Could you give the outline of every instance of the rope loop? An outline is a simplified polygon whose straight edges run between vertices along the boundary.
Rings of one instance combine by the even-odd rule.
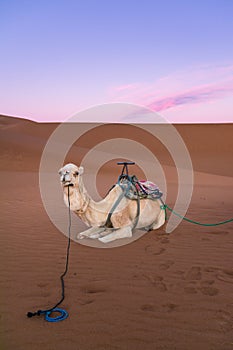
[[[49,322],[58,322],[64,320],[68,317],[68,312],[65,310],[60,308],[56,308],[51,311],[46,312],[45,315],[45,320]],[[55,312],[61,314],[56,317],[50,317],[51,314]]]

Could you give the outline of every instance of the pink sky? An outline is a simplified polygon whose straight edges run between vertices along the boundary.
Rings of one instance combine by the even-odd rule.
[[[112,1],[107,0],[95,1],[41,1],[0,1],[0,75],[1,79],[0,90],[0,113],[40,121],[63,121],[80,111],[95,105],[117,102],[133,103],[151,108],[173,123],[218,122],[233,122],[233,24],[232,19],[233,1],[224,0],[220,3],[209,0],[189,1],[185,0],[173,1],[169,0],[159,1],[149,0],[145,2],[124,0]]]
[[[98,104],[116,102],[121,102],[132,103],[148,107],[164,116],[169,122],[176,123],[195,123],[210,122],[214,123],[223,122],[233,122],[233,65],[227,65],[216,65],[196,67],[191,67],[154,80],[141,82],[133,82],[129,81],[127,84],[112,86],[105,85],[99,89],[88,90],[90,94],[85,94],[85,98],[75,88],[67,90],[67,94],[61,95],[64,91],[55,87],[54,93],[47,94],[43,94],[43,88],[39,85],[36,89],[39,93],[29,97],[26,106],[20,93],[15,99],[13,103],[7,98],[2,101],[1,108],[1,113],[3,114],[22,117],[37,121],[63,121],[77,112]],[[109,122],[112,121],[110,115]]]

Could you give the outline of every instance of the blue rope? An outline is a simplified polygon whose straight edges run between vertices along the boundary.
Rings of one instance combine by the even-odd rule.
[[[69,255],[71,239],[71,216],[70,203],[69,188],[68,186],[68,191],[69,219],[69,225],[68,232],[69,232],[67,249],[66,260],[65,270],[64,271],[60,277],[61,283],[62,295],[60,301],[55,304],[52,308],[44,310],[39,310],[35,312],[28,312],[26,316],[30,318],[37,315],[38,316],[45,314],[45,320],[49,322],[58,322],[63,320],[67,318],[68,317],[68,313],[67,311],[63,309],[57,308],[63,301],[65,298],[65,289],[64,278],[68,270],[69,259]],[[56,317],[50,317],[51,313],[54,313],[52,312],[57,312],[61,314]]]
[[[56,308],[51,311],[46,312],[45,315],[45,320],[49,322],[58,322],[64,320],[68,317],[68,312],[65,310],[60,308]],[[56,317],[50,317],[51,313],[55,313],[53,312],[59,313],[61,314]]]

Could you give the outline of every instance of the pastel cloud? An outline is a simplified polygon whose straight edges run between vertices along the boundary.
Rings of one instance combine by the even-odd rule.
[[[183,109],[193,105],[201,105],[211,103],[229,97],[233,92],[233,65],[223,65],[221,66],[208,66],[193,68],[163,77],[152,83],[131,83],[116,87],[111,90],[111,96],[112,100],[122,101],[144,105],[155,111],[166,111],[170,109],[174,109],[178,107]],[[232,106],[232,113],[233,111],[233,104]]]
[[[233,93],[233,78],[231,81],[225,82],[221,85],[212,85],[196,87],[193,89],[185,91],[181,93],[171,95],[160,99],[156,99],[150,103],[149,103],[148,107],[156,111],[161,111],[176,107],[177,106],[181,106],[189,104],[196,104],[214,101],[217,99],[220,99]]]

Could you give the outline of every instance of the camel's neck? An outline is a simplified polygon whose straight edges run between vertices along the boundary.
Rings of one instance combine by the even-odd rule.
[[[68,203],[68,194],[70,198],[70,206],[71,210],[81,214],[84,213],[91,199],[86,190],[84,186],[83,181],[81,176],[79,176],[78,183],[71,187],[69,187],[69,191],[68,193],[68,189],[66,186],[65,189],[64,195],[66,202],[67,205]]]
[[[78,181],[74,186],[70,187],[69,188],[69,193],[68,191],[68,187],[65,187],[64,195],[64,199],[67,206],[69,205],[68,196],[69,194],[70,205],[70,209],[76,213],[87,225],[92,225],[93,223],[92,216],[92,211],[95,210],[97,204],[99,203],[94,202],[88,194],[83,182],[82,176],[79,176]]]
[[[79,176],[78,183],[69,189],[70,191],[70,206],[71,210],[75,212],[88,226],[100,226],[105,224],[108,214],[115,200],[121,192],[121,189],[116,186],[104,199],[99,202],[95,202],[89,195],[86,190],[81,176]],[[68,207],[68,191],[67,188],[64,195],[66,204]]]

